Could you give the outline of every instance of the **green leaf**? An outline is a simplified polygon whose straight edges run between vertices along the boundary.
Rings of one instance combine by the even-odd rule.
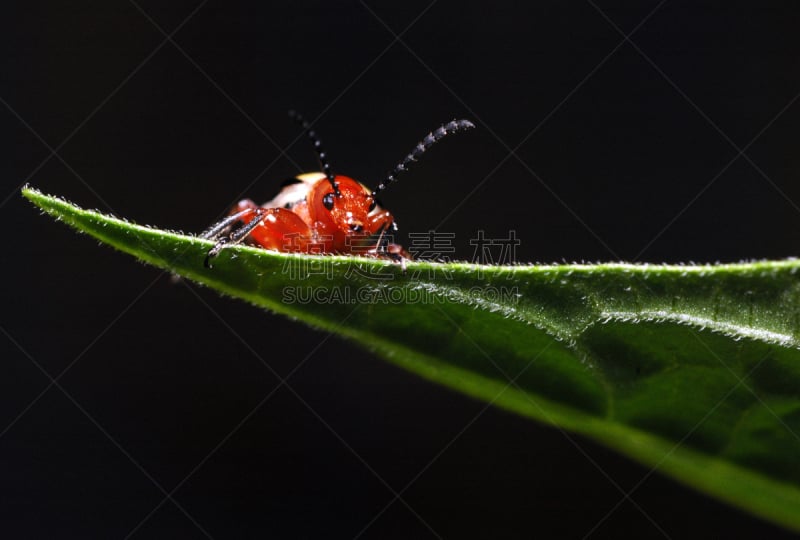
[[[800,260],[685,266],[613,264],[534,266],[489,266],[409,262],[405,274],[399,264],[359,257],[287,255],[249,247],[224,248],[210,270],[202,262],[212,243],[189,236],[143,227],[74,206],[26,187],[23,195],[46,212],[72,226],[145,261],[254,304],[353,339],[389,361],[426,378],[509,410],[592,438],[703,491],[773,521],[800,531]]]

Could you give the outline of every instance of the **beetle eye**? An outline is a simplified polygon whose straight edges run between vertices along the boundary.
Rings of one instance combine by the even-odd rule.
[[[369,212],[373,211],[376,207],[377,205],[377,201],[374,199],[372,199],[372,200],[369,207]]]
[[[332,193],[327,193],[323,198],[323,204],[328,211],[332,210],[334,205],[334,194]]]

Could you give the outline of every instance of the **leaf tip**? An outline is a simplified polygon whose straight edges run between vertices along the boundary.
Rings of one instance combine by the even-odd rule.
[[[26,183],[21,189],[21,195],[27,199],[36,206],[41,209],[46,210],[45,206],[46,200],[52,198],[39,190]]]
[[[31,199],[37,195],[41,194],[41,192],[35,188],[34,188],[27,183],[22,186],[21,190],[21,194],[26,198]]]

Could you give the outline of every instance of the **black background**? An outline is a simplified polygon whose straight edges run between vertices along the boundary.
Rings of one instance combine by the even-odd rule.
[[[67,3],[36,1],[3,5],[0,26],[0,166],[3,240],[0,387],[0,534],[6,537],[143,538],[228,538],[352,538],[365,528],[363,538],[592,536],[683,537],[786,534],[774,527],[653,473],[608,516],[627,492],[650,471],[584,439],[542,426],[420,380],[338,339],[193,285],[172,285],[168,277],[40,215],[17,192],[24,182],[90,207],[165,228],[199,232],[242,195],[266,201],[283,178],[316,167],[314,156],[285,113],[295,107],[315,121],[337,171],[373,185],[429,130],[454,117],[470,118],[479,129],[444,141],[382,198],[404,230],[455,232],[457,258],[470,259],[469,239],[481,228],[491,238],[517,231],[519,262],[634,260],[675,262],[781,258],[798,254],[800,103],[800,11],[794,2],[701,4],[675,0],[663,2],[404,2],[387,5],[340,2],[261,3],[208,1],[183,25],[199,1],[172,1],[86,0]],[[283,388],[259,357],[283,377],[299,366]],[[402,497],[371,523],[402,489]]]

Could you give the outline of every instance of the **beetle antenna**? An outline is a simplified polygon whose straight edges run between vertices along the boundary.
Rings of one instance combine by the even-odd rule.
[[[465,119],[458,120],[454,120],[441,126],[436,130],[431,132],[421,141],[417,145],[394,169],[386,178],[386,179],[373,190],[372,195],[373,196],[387,188],[389,184],[396,182],[396,176],[406,171],[412,162],[416,162],[431,146],[448,135],[461,131],[475,127],[473,123]]]
[[[327,155],[322,148],[322,144],[316,133],[302,115],[292,109],[288,113],[289,117],[301,125],[301,126],[311,141],[314,148],[317,154],[322,170],[333,189],[336,196],[341,197],[339,186],[334,176],[331,171],[330,166],[327,160]]]

